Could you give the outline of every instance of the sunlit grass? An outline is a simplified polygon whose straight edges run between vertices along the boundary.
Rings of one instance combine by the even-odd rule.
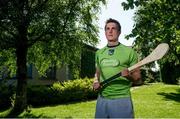
[[[92,118],[94,117],[95,107],[95,102],[97,101],[86,101],[88,102],[83,102],[67,104],[54,106],[50,106],[39,108],[31,108],[33,109],[29,112],[31,113],[24,113],[19,116],[20,117],[44,117],[61,118],[83,118],[81,117],[86,118]]]
[[[180,118],[180,86],[176,85],[170,85],[158,84],[155,84],[151,85],[146,85],[141,87],[137,89],[132,91],[133,99],[135,110],[135,116],[138,118]]]
[[[132,93],[133,100],[135,112],[135,117],[138,118],[180,118],[180,112],[179,114],[180,106],[180,88],[178,85],[174,85],[154,84],[149,84],[151,85],[147,85],[141,86],[137,88],[133,88]],[[33,118],[41,118],[45,117],[56,118],[94,118],[96,100],[91,101],[81,102],[76,103],[72,103],[60,105],[52,106],[48,106],[36,108],[30,108],[30,110],[19,115],[18,117]],[[0,112],[0,115],[5,115],[9,112],[5,111],[4,112]]]

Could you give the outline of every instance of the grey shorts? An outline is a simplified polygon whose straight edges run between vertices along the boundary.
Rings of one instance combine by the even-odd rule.
[[[134,113],[133,108],[132,101],[130,97],[114,99],[106,99],[100,96],[99,96],[97,100],[96,107],[95,118],[134,118]]]

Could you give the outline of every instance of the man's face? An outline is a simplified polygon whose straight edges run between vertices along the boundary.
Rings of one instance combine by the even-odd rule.
[[[107,24],[105,30],[105,34],[108,41],[109,42],[114,42],[118,41],[118,38],[120,34],[120,31],[118,31],[118,27],[117,27],[116,23],[111,22]]]

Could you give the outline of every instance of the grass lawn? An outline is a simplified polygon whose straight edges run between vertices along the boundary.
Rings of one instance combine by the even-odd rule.
[[[148,85],[146,85],[135,88],[133,88],[132,93],[133,100],[135,112],[135,117],[138,118],[180,118],[180,86],[176,85],[153,84],[152,84]],[[44,118],[42,117],[62,118],[93,118],[94,116],[96,100],[91,101],[66,104],[53,106],[49,106],[37,108],[31,108],[30,112],[25,112],[19,115],[19,117],[24,117],[28,118],[33,117]],[[0,112],[1,117],[3,117],[3,115],[6,115],[7,111],[3,111],[5,112]]]
[[[133,100],[135,112],[135,117],[138,118],[180,118],[180,86],[176,85],[170,85],[158,84],[154,84],[152,85],[145,85],[139,88],[132,91]]]

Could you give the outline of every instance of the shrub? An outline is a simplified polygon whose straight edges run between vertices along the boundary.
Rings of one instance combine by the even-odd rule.
[[[97,92],[94,92],[92,88],[92,85],[93,79],[90,79],[87,78],[83,79],[71,80],[61,83],[63,82],[57,82],[49,86],[43,86],[45,85],[37,86],[28,86],[27,93],[28,105],[37,106],[48,105],[55,104],[59,104],[66,103],[74,101],[82,101],[91,99],[95,99],[97,96]],[[12,86],[0,85],[0,105],[1,109],[10,107],[12,102],[12,98],[15,93],[15,88],[10,87]]]
[[[37,86],[28,86],[27,91],[27,99],[28,105],[37,106],[48,105],[55,104],[59,104],[66,103],[74,101],[83,101],[87,100],[94,99],[97,97],[97,92],[94,92],[92,88],[92,85],[93,79],[84,78],[84,79],[71,80],[61,83],[63,82],[57,82],[49,86],[43,86],[45,85]],[[0,89],[0,109],[10,108],[8,107],[12,106],[13,100],[12,101],[14,94],[15,96],[15,88],[11,86],[4,85],[3,86],[1,82]]]
[[[0,109],[5,109],[10,107],[11,105],[11,98],[13,95],[14,93],[15,95],[15,88],[11,85],[8,86],[3,83],[5,82],[0,82]]]
[[[81,101],[85,100],[94,99],[97,97],[97,93],[93,91],[92,86],[92,79],[85,78],[85,79],[70,80],[66,82],[62,83],[59,82],[55,83],[51,86],[33,86],[28,88],[28,104],[35,106],[46,105],[54,104],[58,104],[65,103],[73,101]]]

